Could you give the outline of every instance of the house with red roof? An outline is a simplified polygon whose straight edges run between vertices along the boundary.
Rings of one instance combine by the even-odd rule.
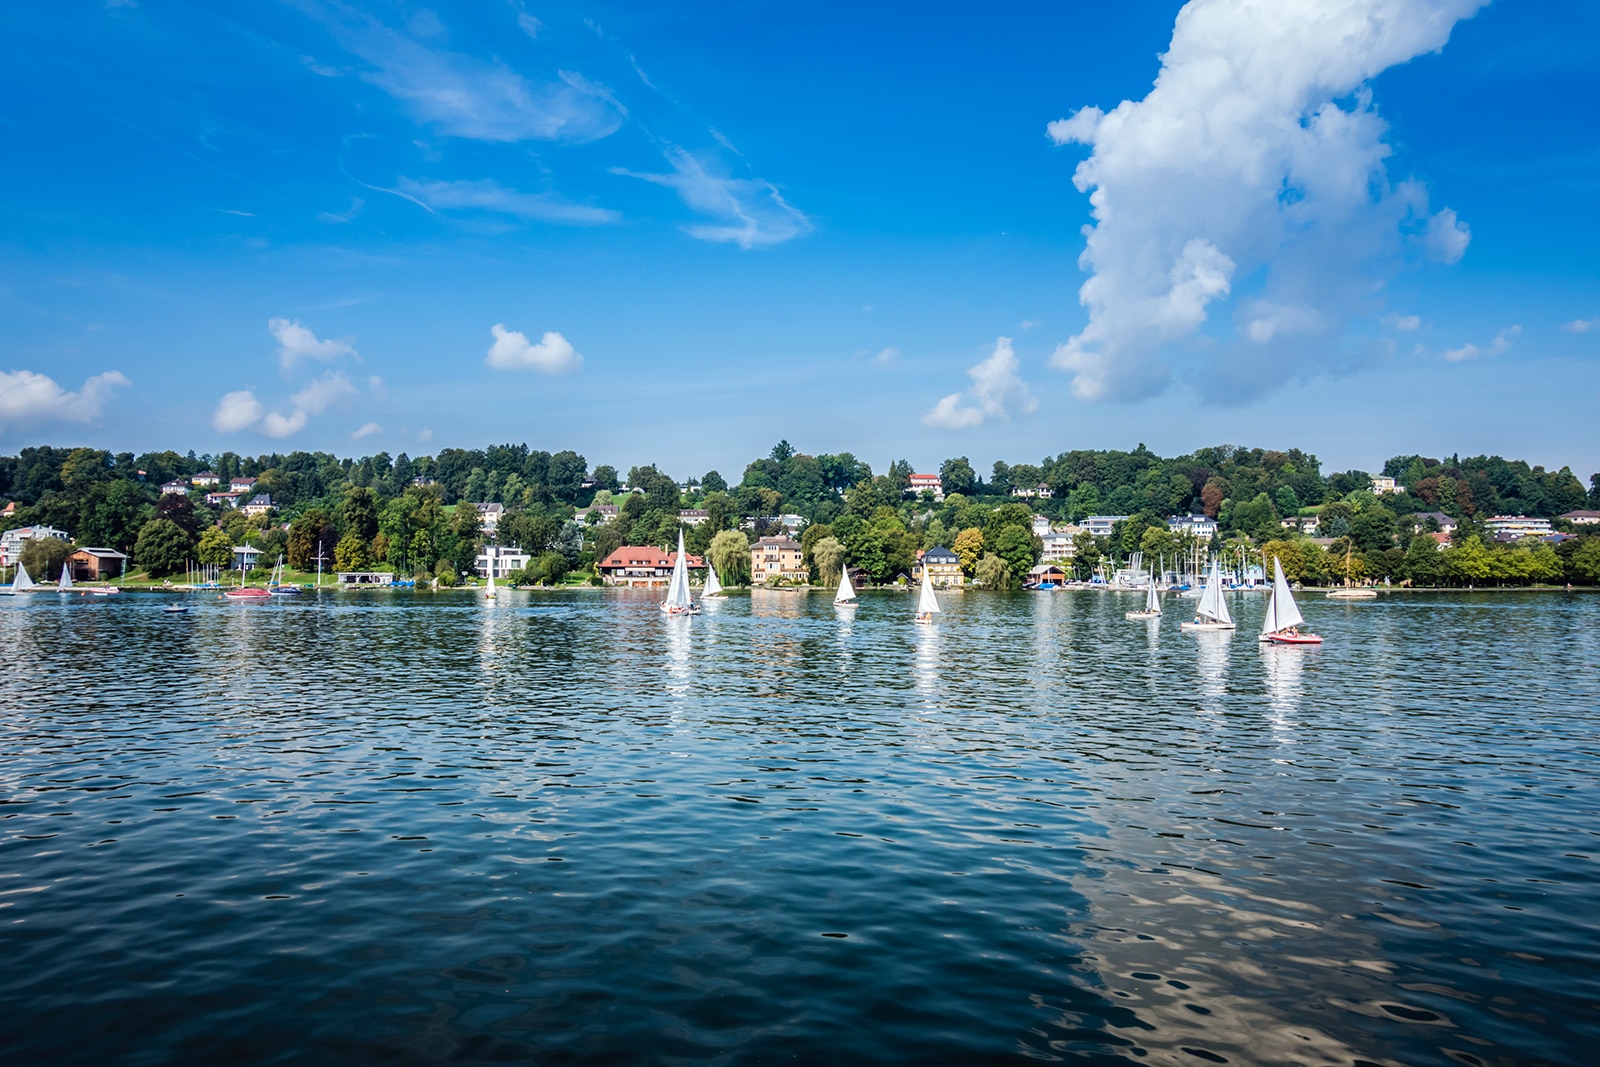
[[[667,552],[652,546],[622,546],[610,554],[596,567],[605,584],[619,586],[667,586],[676,563],[677,552]],[[689,570],[704,569],[705,563],[701,557],[688,553],[686,560]]]

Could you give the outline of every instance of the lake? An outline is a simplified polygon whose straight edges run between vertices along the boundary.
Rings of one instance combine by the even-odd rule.
[[[8,1064],[679,1064],[852,1063],[1592,1064],[1600,1037],[1600,596],[1552,593],[1394,594],[1373,602],[1302,601],[1321,649],[1261,647],[1255,639],[1266,598],[1234,595],[1236,634],[1179,633],[1188,603],[1169,599],[1159,624],[1124,620],[1141,595],[948,593],[938,626],[911,626],[912,593],[869,592],[842,614],[825,594],[771,591],[733,597],[688,620],[663,618],[651,593],[332,593],[258,606],[191,595],[188,615],[162,614],[170,595],[0,597],[6,666],[0,726],[0,1054]]]

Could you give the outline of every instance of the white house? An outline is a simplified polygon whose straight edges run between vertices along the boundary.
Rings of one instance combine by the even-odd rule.
[[[1041,538],[1043,545],[1041,560],[1047,563],[1069,560],[1074,557],[1075,551],[1073,543],[1073,534],[1062,532],[1051,532],[1044,534]]]
[[[1103,515],[1101,516],[1089,516],[1079,521],[1078,525],[1085,531],[1096,537],[1109,537],[1112,533],[1114,524],[1128,520],[1128,515]]]
[[[1483,520],[1486,531],[1495,536],[1506,535],[1517,538],[1526,537],[1543,536],[1552,532],[1551,520],[1518,516],[1494,516]]]
[[[160,488],[161,495],[186,495],[190,488],[189,484],[181,479],[174,479],[174,480],[163,483]]]
[[[709,520],[708,511],[702,509],[680,509],[678,513],[681,522],[688,525],[699,525]]]
[[[487,578],[492,574],[496,579],[503,579],[508,575],[526,567],[532,559],[531,555],[517,546],[487,545],[476,558],[475,569],[479,576]]]
[[[1215,536],[1219,528],[1217,521],[1203,514],[1188,514],[1190,515],[1168,517],[1167,524],[1169,531],[1174,534],[1185,533],[1190,534],[1202,540],[1208,540]]]
[[[504,505],[497,502],[485,502],[472,505],[479,513],[483,533],[492,536],[496,533],[498,523],[504,512]]]
[[[1034,535],[1042,537],[1051,531],[1051,523],[1048,517],[1037,514],[1032,515],[1032,531]]]
[[[911,495],[918,496],[925,490],[932,491],[934,501],[942,501],[944,497],[941,475],[935,474],[924,474],[912,473],[910,477],[910,483],[906,492]]]
[[[588,525],[592,522],[596,524],[603,524],[614,520],[618,517],[620,509],[617,505],[594,505],[590,507],[576,510],[574,517],[579,524]],[[598,516],[592,520],[591,516]]]
[[[1600,511],[1592,510],[1574,510],[1563,514],[1558,517],[1578,525],[1593,525],[1600,524]]]
[[[1403,493],[1404,489],[1398,486],[1395,478],[1384,476],[1375,476],[1370,479],[1372,492],[1378,495]]]
[[[256,494],[249,502],[243,505],[241,509],[245,514],[253,517],[267,514],[274,509],[274,505],[269,494]]]
[[[1011,496],[1025,498],[1050,498],[1054,495],[1049,485],[1041,482],[1036,486],[1014,486],[1011,491]]]
[[[205,488],[217,485],[220,480],[218,475],[210,471],[202,471],[192,476],[190,480],[192,484],[197,487]]]
[[[0,566],[9,567],[14,566],[20,556],[26,540],[42,537],[52,537],[65,541],[72,540],[67,532],[45,525],[36,525],[6,531],[0,535]]]

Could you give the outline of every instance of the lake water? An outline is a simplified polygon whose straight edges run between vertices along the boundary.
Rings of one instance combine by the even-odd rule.
[[[1181,634],[1179,601],[1158,625],[1123,620],[1137,594],[949,594],[938,626],[911,626],[912,595],[869,592],[846,614],[820,594],[770,592],[732,598],[691,619],[662,618],[651,594],[584,592],[529,594],[344,593],[258,606],[192,597],[189,615],[162,615],[163,596],[0,598],[0,640],[8,651],[0,714],[0,1058],[9,1064],[535,1063],[568,1064],[952,1063],[1585,1064],[1600,1056],[1600,595],[1445,594],[1303,604],[1321,649],[1259,647],[1260,595],[1236,596],[1237,634]]]

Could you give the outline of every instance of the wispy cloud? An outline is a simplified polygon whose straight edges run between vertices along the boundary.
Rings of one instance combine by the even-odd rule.
[[[522,219],[573,225],[599,225],[619,222],[622,215],[612,210],[570,203],[548,193],[527,193],[505,188],[491,180],[467,181],[420,181],[402,177],[397,182],[398,191],[430,211],[485,211],[509,215]]]
[[[1247,0],[1192,0],[1180,12],[1155,85],[1141,101],[1124,101],[1108,113],[1091,106],[1048,125],[1047,136],[1058,145],[1081,143],[1093,149],[1073,175],[1076,188],[1089,196],[1094,219],[1080,263],[1091,274],[1078,293],[1089,314],[1088,326],[1057,348],[1051,363],[1073,375],[1073,392],[1086,399],[1131,400],[1161,392],[1173,377],[1172,353],[1206,326],[1213,304],[1235,300],[1234,339],[1200,357],[1207,364],[1195,378],[1204,393],[1251,394],[1326,367],[1350,319],[1394,266],[1407,235],[1427,258],[1452,263],[1465,252],[1471,233],[1449,208],[1430,214],[1424,189],[1416,182],[1390,183],[1385,167],[1387,127],[1372,106],[1366,82],[1395,65],[1444,46],[1456,21],[1473,15],[1486,0],[1345,0],[1337,5],[1298,0],[1264,6]]]
[[[78,392],[67,391],[49,376],[26,370],[0,372],[0,426],[52,422],[89,423],[98,417],[116,387],[130,385],[129,379],[116,370],[89,377]]]
[[[966,391],[947,395],[922,417],[922,423],[930,427],[955,430],[976,427],[990,418],[1008,419],[1014,414],[1029,414],[1038,408],[1037,401],[1019,374],[1019,366],[1010,337],[998,337],[992,354],[967,372],[974,384]]]
[[[1460,362],[1485,357],[1492,357],[1500,355],[1509,350],[1521,330],[1520,325],[1513,325],[1499,333],[1489,345],[1481,347],[1470,343],[1457,348],[1441,353],[1441,358],[1451,363]]]
[[[527,369],[550,375],[573,373],[582,370],[584,359],[559,332],[545,332],[538,343],[530,343],[526,335],[518,331],[507,330],[503,324],[496,324],[490,329],[495,341],[488,351],[486,361],[489,366],[499,369],[512,370]]]
[[[1396,314],[1387,317],[1384,321],[1389,327],[1399,332],[1415,332],[1421,327],[1421,318],[1415,315],[1403,316]]]
[[[320,414],[342,397],[357,394],[357,390],[341,372],[330,371],[290,397],[288,412],[268,411],[251,390],[243,390],[226,393],[219,401],[212,418],[212,424],[219,432],[231,433],[254,428],[269,437],[281,439],[303,430],[312,416]]]
[[[1566,332],[1577,334],[1583,334],[1595,330],[1600,330],[1600,318],[1572,320],[1561,328]]]
[[[806,216],[787,202],[775,186],[763,180],[727,176],[717,163],[695,155],[673,144],[662,151],[673,172],[664,174],[637,172],[623,168],[612,168],[612,173],[639,179],[673,189],[690,209],[719,221],[713,224],[684,225],[684,231],[700,240],[734,243],[745,249],[779,244],[812,232],[813,226]]]
[[[357,216],[365,205],[365,201],[359,197],[352,197],[350,206],[343,212],[336,213],[330,212],[319,212],[317,218],[324,223],[340,224],[349,223]]]
[[[281,367],[286,373],[302,360],[331,362],[347,355],[359,361],[359,355],[353,346],[343,341],[331,339],[319,340],[310,329],[302,325],[299,321],[276,317],[268,321],[269,331],[280,343],[279,358]]]
[[[382,432],[383,427],[375,422],[368,422],[350,434],[351,440],[359,440]]]
[[[891,346],[884,348],[873,357],[873,362],[882,366],[887,366],[895,364],[900,358],[902,354],[898,348]]]

